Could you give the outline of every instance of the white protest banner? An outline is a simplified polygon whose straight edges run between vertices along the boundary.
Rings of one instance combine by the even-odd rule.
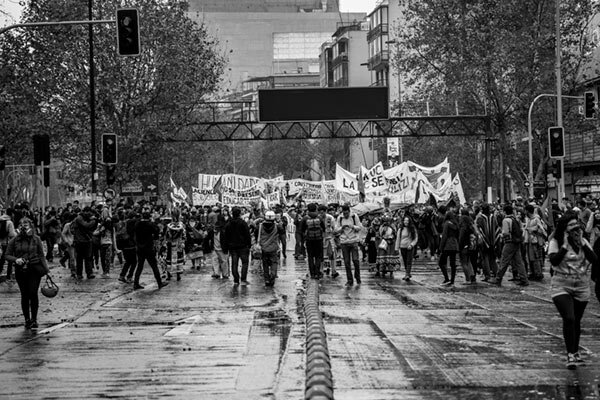
[[[326,181],[322,181],[322,194],[323,204],[339,203],[339,199],[338,192],[335,187],[336,181],[334,180],[330,180]]]
[[[200,174],[202,173],[198,174],[198,185],[197,189],[202,190],[212,190],[217,182],[221,176],[222,175],[206,174]]]
[[[219,201],[219,194],[215,192],[212,188],[208,189],[202,189],[192,186],[192,204],[195,206],[216,205]]]
[[[408,164],[410,170],[418,170],[424,174],[431,183],[434,188],[438,189],[444,186],[446,182],[451,180],[450,169],[449,163],[446,157],[443,162],[433,167],[424,167],[413,162],[409,161]]]
[[[350,172],[341,167],[339,164],[336,164],[336,190],[346,193],[351,194],[358,194],[358,182],[357,175]]]
[[[275,207],[275,206],[280,204],[281,203],[280,199],[281,195],[279,191],[276,191],[265,195],[266,208],[270,208]]]
[[[367,169],[361,166],[361,172],[363,179],[365,193],[374,193],[381,192],[387,189],[388,184],[384,176],[384,168],[382,162],[378,162],[378,163],[371,168],[372,169]]]
[[[257,188],[264,192],[264,180],[260,178],[235,174],[225,174],[221,176],[221,187],[223,192],[230,191],[237,191],[244,190],[252,188]]]

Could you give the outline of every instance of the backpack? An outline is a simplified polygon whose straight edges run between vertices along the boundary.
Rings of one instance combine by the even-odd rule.
[[[115,227],[115,233],[117,242],[124,242],[129,241],[130,237],[129,233],[127,231],[127,221],[123,220],[117,223]]]
[[[514,243],[519,243],[523,242],[523,231],[521,223],[514,217],[510,217],[512,221],[511,228],[510,237],[510,241]]]
[[[306,240],[323,240],[323,231],[321,225],[321,220],[317,217],[315,218],[308,218],[306,221]]]

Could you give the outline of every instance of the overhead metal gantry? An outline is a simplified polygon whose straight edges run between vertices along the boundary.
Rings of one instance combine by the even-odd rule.
[[[210,121],[193,123],[173,134],[167,136],[164,140],[168,142],[203,142],[309,139],[369,138],[386,137],[441,137],[445,136],[490,138],[491,134],[490,119],[488,115],[455,115],[450,116],[406,116],[381,120],[349,121],[282,122],[272,122],[262,123],[258,121]]]

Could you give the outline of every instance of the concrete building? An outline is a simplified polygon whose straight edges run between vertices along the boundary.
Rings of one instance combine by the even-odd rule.
[[[321,71],[321,87],[365,87],[371,85],[371,78],[364,64],[368,54],[367,42],[368,24],[365,20],[349,24],[340,24],[330,40],[322,44],[319,58]],[[352,172],[357,173],[361,165],[369,168],[379,161],[371,138],[353,139],[349,144],[348,153],[349,157],[347,168]],[[355,122],[359,124],[363,122]]]
[[[234,1],[210,0],[191,0],[188,14],[192,19],[205,23],[210,33],[218,39],[220,48],[230,62],[225,77],[226,84],[224,89],[234,93],[242,90],[242,83],[254,78],[293,74],[314,74],[318,78],[319,68],[319,50],[322,43],[330,38],[340,22],[348,23],[361,20],[366,16],[362,13],[339,13],[336,0],[238,0]]]

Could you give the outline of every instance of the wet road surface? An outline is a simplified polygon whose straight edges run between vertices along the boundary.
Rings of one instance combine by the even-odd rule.
[[[305,286],[306,262],[295,262],[290,254],[279,272],[279,279],[274,288],[265,288],[259,275],[249,274],[250,285],[234,287],[232,280],[214,280],[207,269],[186,272],[182,280],[157,291],[148,267],[143,277],[147,289],[135,292],[114,277],[74,283],[66,270],[56,265],[52,270],[62,290],[55,299],[40,298],[40,328],[37,333],[23,329],[17,284],[0,284],[1,309],[0,338],[0,398],[17,399],[145,398],[244,399],[304,399],[305,369],[305,328],[301,310]],[[596,299],[592,299],[584,317],[581,343],[588,365],[575,371],[566,370],[560,320],[550,300],[548,279],[523,289],[506,282],[501,289],[482,283],[464,286],[460,275],[454,288],[441,288],[442,279],[434,262],[419,260],[414,268],[412,282],[404,282],[398,272],[394,278],[375,278],[364,267],[362,285],[347,289],[342,275],[335,280],[325,277],[320,284],[320,307],[325,323],[336,399],[598,399],[600,372],[600,308]]]

